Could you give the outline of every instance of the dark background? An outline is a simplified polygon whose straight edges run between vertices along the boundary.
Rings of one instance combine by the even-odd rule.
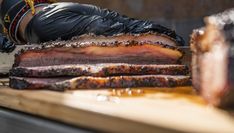
[[[222,11],[226,9],[234,7],[234,0],[58,0],[61,1],[71,1],[75,2],[92,4],[100,6],[103,8],[108,8],[119,12],[128,16],[143,19],[152,20],[158,23],[176,30],[179,34],[183,36],[187,43],[189,39],[189,36],[194,28],[198,28],[203,26],[203,17],[209,15]]]

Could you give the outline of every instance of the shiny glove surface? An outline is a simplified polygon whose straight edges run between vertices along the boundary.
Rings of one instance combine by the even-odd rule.
[[[127,17],[128,16],[121,15],[117,12],[106,9],[102,9],[96,6],[83,4],[65,2],[63,3],[57,3],[49,5],[45,9],[34,16],[27,26],[25,34],[26,40],[29,42],[34,43],[47,42],[45,41],[55,40],[59,38],[66,40],[72,38],[73,36],[77,36],[90,33],[97,35],[111,36],[115,34],[124,33],[143,33],[151,31],[152,32],[161,33],[169,36],[175,39],[180,45],[184,45],[184,40],[173,31],[160,25],[153,23],[155,22],[140,20],[136,19]]]
[[[8,53],[12,52],[15,48],[16,47],[14,43],[9,41],[6,37],[1,34],[0,35],[0,52],[4,53]]]

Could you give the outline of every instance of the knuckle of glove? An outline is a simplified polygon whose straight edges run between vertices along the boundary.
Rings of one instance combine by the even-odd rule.
[[[8,40],[8,39],[4,37],[0,37],[0,52],[7,53],[8,53],[12,52],[15,48],[16,47],[15,44],[9,41]]]

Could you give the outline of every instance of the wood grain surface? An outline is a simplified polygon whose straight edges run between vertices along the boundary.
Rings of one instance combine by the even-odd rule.
[[[0,106],[9,108],[40,116],[74,125],[110,132],[154,132],[158,131],[169,132],[173,131],[184,132],[234,132],[234,120],[232,115],[228,112],[211,107],[191,89],[193,87],[166,88],[142,88],[143,90],[138,89],[118,90],[82,90],[62,92],[56,92],[40,90],[42,91],[13,90],[5,86],[0,87]]]

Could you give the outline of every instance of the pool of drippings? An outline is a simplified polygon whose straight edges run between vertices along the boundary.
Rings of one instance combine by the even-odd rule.
[[[164,93],[171,94],[175,94],[192,95],[197,95],[195,90],[192,89],[192,87],[179,87],[175,88],[139,88],[141,89],[133,88],[117,89],[112,89],[109,91],[111,96],[126,97],[137,97],[144,96],[148,94]]]
[[[104,101],[117,102],[124,98],[140,98],[144,97],[145,98],[158,100],[157,99],[163,100],[161,99],[170,100],[186,100],[190,102],[202,105],[207,105],[207,104],[203,98],[199,96],[195,90],[191,87],[177,87],[175,88],[133,88],[117,89],[113,89],[107,90],[106,89],[107,93],[98,93],[97,96],[97,100],[100,101]]]

